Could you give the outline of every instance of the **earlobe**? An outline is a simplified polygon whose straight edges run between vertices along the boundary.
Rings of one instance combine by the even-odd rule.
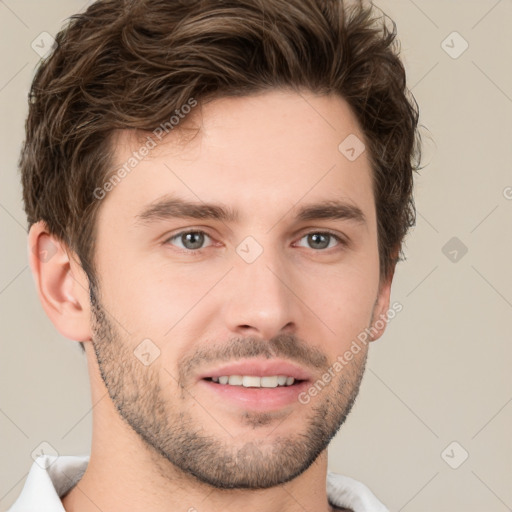
[[[44,222],[40,221],[31,226],[28,238],[28,254],[30,267],[35,281],[37,291],[44,310],[58,331],[66,338],[77,341],[87,341],[91,339],[90,324],[90,308],[88,286],[88,280],[80,266],[72,258],[72,252],[65,243],[50,234]]]
[[[371,324],[371,341],[375,341],[383,335],[388,321],[388,313],[390,306],[390,300],[391,288],[396,262],[395,264],[389,274],[379,286],[379,291],[377,299],[375,303]],[[399,253],[396,250],[396,255]]]

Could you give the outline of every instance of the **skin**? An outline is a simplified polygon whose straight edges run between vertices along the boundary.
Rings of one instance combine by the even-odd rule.
[[[350,133],[365,139],[347,103],[339,97],[274,91],[249,97],[216,99],[202,107],[199,135],[185,144],[173,131],[126,178],[103,198],[97,221],[95,257],[99,288],[91,305],[87,278],[73,253],[49,233],[42,221],[29,230],[30,262],[43,307],[61,335],[85,344],[93,407],[93,435],[90,463],[82,479],[62,500],[66,511],[139,511],[196,510],[203,512],[246,510],[278,511],[333,510],[326,496],[327,444],[345,419],[358,392],[367,355],[368,344],[307,404],[294,402],[272,412],[254,411],[226,400],[200,385],[198,374],[218,366],[223,358],[233,362],[241,357],[279,357],[305,367],[316,381],[350,346],[353,340],[388,310],[392,275],[380,280],[376,217],[370,165],[366,153],[350,162],[337,148]],[[189,201],[216,203],[238,210],[240,221],[170,218],[148,224],[137,222],[137,215],[148,205],[170,193]],[[339,198],[361,209],[366,219],[364,224],[351,219],[296,221],[298,207]],[[116,161],[121,166],[140,145],[126,132],[120,132],[115,144]],[[187,241],[174,236],[185,230],[206,232],[200,254],[186,253]],[[252,236],[264,252],[250,264],[235,251],[247,236]],[[146,338],[159,350],[159,356],[147,366],[134,356],[134,350]],[[348,240],[346,247],[333,238],[323,238],[329,248],[321,248],[307,235],[328,230]],[[36,255],[51,246],[53,256],[46,261]],[[373,341],[382,336],[385,326],[373,336]]]

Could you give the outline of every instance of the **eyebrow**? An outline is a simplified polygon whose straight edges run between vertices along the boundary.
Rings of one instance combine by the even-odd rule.
[[[202,202],[192,202],[173,196],[167,195],[146,206],[136,217],[136,223],[146,225],[159,221],[177,218],[204,219],[216,220],[228,223],[238,223],[240,218],[238,211],[219,204],[210,204]],[[300,221],[325,220],[349,220],[361,224],[366,224],[366,218],[362,210],[358,207],[340,200],[326,200],[321,202],[302,206],[297,211],[296,220]]]

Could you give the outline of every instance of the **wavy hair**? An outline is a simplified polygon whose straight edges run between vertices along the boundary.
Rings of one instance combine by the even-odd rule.
[[[26,135],[20,158],[24,204],[29,226],[42,219],[49,231],[68,245],[78,256],[91,285],[95,286],[94,247],[96,218],[100,203],[93,194],[105,181],[112,161],[115,130],[132,128],[135,133],[151,131],[166,121],[192,97],[199,102],[227,96],[243,96],[274,89],[308,90],[318,94],[337,94],[347,101],[362,128],[373,173],[373,189],[377,216],[380,275],[382,280],[393,270],[406,233],[416,220],[413,196],[413,172],[419,169],[421,150],[418,128],[419,113],[416,101],[408,89],[394,22],[382,12],[360,1],[348,3],[343,0],[98,0],[82,13],[72,16],[57,36],[55,49],[38,67],[30,91]]]

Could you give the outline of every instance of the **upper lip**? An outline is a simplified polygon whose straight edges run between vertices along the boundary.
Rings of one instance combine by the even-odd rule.
[[[294,378],[296,380],[311,380],[311,374],[305,369],[288,361],[275,359],[271,360],[253,359],[247,359],[239,361],[225,364],[203,372],[199,376],[199,380],[207,378],[236,375],[249,376],[268,376],[283,375]]]

